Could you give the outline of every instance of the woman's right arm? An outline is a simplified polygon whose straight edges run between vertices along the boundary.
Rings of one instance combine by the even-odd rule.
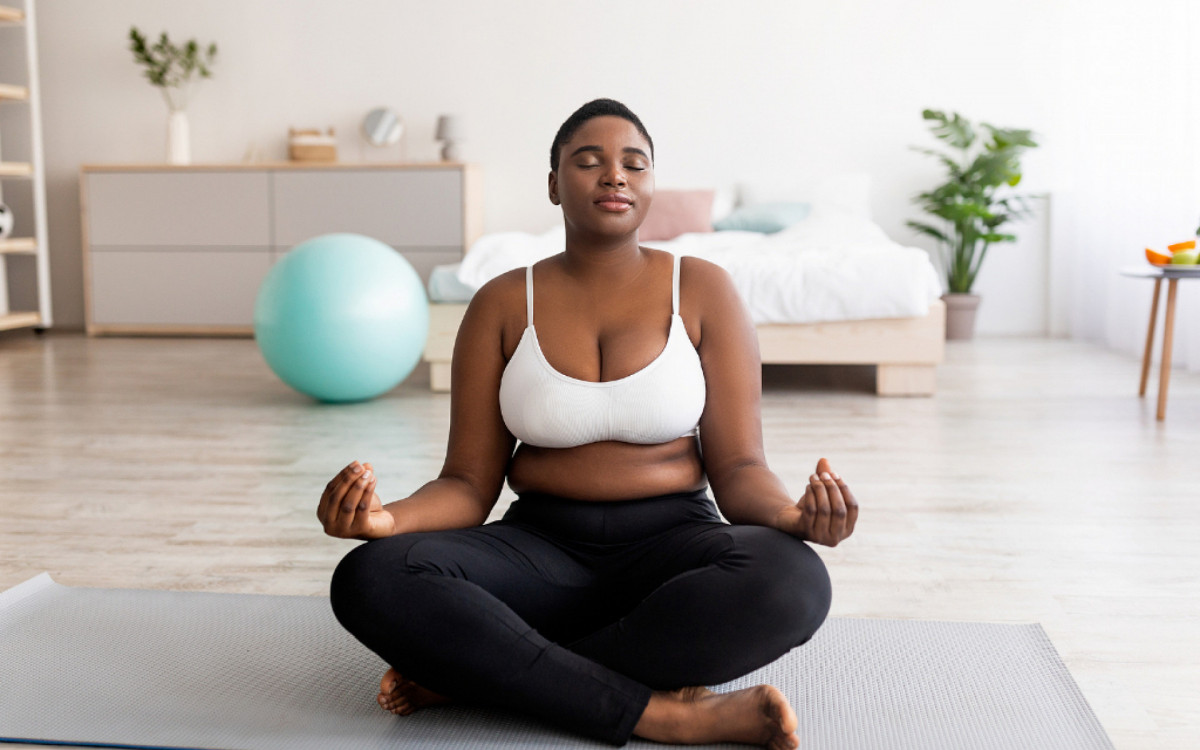
[[[506,363],[501,343],[506,299],[514,292],[509,273],[486,284],[473,296],[458,331],[453,354],[451,380],[451,418],[446,459],[438,478],[423,485],[408,497],[381,506],[374,489],[374,472],[353,471],[354,464],[342,471],[350,491],[325,489],[332,500],[323,499],[318,513],[327,533],[337,537],[367,539],[394,534],[474,527],[483,524],[498,498],[516,440],[504,425],[499,408],[499,382]],[[368,475],[365,482],[354,484],[360,472]]]

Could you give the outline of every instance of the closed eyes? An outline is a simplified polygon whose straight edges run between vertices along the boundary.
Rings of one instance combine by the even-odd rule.
[[[621,168],[631,171],[646,171],[647,167],[643,167],[628,165],[626,165]],[[598,164],[582,164],[577,166],[581,169],[590,169],[602,166]]]

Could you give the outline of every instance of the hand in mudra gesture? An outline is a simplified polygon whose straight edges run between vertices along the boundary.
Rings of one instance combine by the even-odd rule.
[[[803,497],[793,506],[786,507],[776,519],[776,527],[801,539],[826,546],[834,547],[852,534],[858,517],[858,503],[842,478],[833,471],[825,457],[818,461],[816,472],[810,478]]]
[[[328,483],[320,500],[317,513],[326,534],[339,538],[372,539],[390,536],[395,533],[395,518],[382,507],[382,502],[376,492],[377,480],[371,463],[360,464],[356,461],[346,467]]]

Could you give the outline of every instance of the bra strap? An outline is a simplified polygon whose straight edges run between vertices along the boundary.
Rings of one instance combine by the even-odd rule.
[[[527,327],[532,327],[533,323],[533,300],[532,277],[532,265],[527,266],[526,281],[527,305]]]
[[[673,314],[677,315],[679,311],[679,287],[680,265],[681,255],[676,254],[674,257],[672,303]]]

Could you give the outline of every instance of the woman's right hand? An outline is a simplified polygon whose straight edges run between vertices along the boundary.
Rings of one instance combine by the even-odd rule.
[[[375,491],[378,480],[370,463],[360,464],[356,461],[346,467],[328,483],[319,503],[317,514],[326,534],[334,537],[368,540],[395,535],[395,520],[391,513],[383,508],[381,500]]]

